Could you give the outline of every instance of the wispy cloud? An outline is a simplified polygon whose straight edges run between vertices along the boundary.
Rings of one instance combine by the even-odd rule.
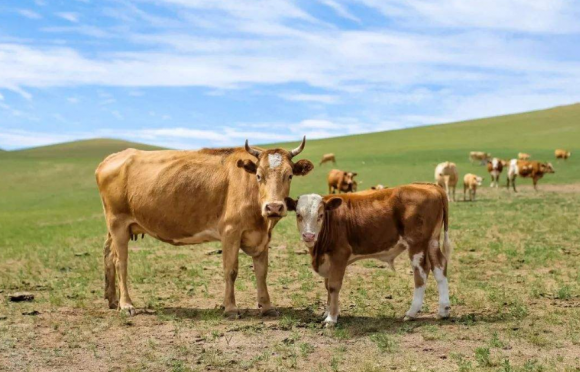
[[[344,5],[341,4],[336,1],[332,0],[320,0],[323,4],[329,7],[335,11],[339,16],[349,20],[354,21],[361,24],[361,20],[357,17],[351,14]]]
[[[57,16],[63,19],[73,23],[78,23],[79,21],[79,14],[74,12],[59,12],[55,14],[57,15]]]
[[[291,101],[306,102],[310,102],[326,104],[334,104],[338,102],[340,98],[336,95],[322,94],[283,94],[280,96],[284,99]]]
[[[40,19],[43,17],[38,13],[34,11],[27,9],[19,9],[15,11],[17,12],[17,13],[26,18],[35,20]]]

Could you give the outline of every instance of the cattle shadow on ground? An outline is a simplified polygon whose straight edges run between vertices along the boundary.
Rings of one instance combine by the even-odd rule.
[[[340,316],[338,324],[329,331],[346,331],[350,338],[364,337],[379,332],[394,334],[410,333],[421,328],[435,325],[440,326],[446,326],[467,327],[483,323],[489,324],[509,321],[501,314],[494,314],[473,312],[443,320],[437,319],[434,314],[424,314],[418,319],[411,321],[404,321],[402,316],[391,317],[387,316],[379,317],[348,315]],[[241,325],[243,321],[259,321],[267,324],[267,329],[278,330],[289,330],[293,328],[324,329],[322,312],[307,308],[292,308],[288,307],[278,308],[278,316],[269,317],[260,315],[259,309],[240,309],[240,319],[227,319],[223,314],[223,310],[218,308],[208,309],[197,309],[177,307],[167,307],[157,311],[157,315],[162,315],[172,318],[187,319],[201,321],[206,321],[219,319],[227,325],[235,326],[236,323]]]

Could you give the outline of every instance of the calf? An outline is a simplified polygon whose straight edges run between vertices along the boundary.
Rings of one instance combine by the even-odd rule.
[[[498,158],[494,158],[490,161],[488,161],[487,165],[487,169],[491,176],[491,183],[490,187],[494,187],[498,188],[499,186],[499,179],[504,167],[504,161]]]
[[[531,156],[530,154],[520,152],[519,154],[518,152],[518,160],[528,160],[532,157]]]
[[[381,190],[386,188],[385,186],[381,184],[377,184],[377,185],[371,187],[372,190]]]
[[[354,178],[358,174],[355,172],[349,172],[343,171],[336,169],[332,169],[329,173],[327,177],[328,186],[330,195],[336,192],[340,193],[357,192],[357,184]]]
[[[517,192],[515,182],[516,177],[519,176],[526,178],[530,177],[533,181],[534,188],[537,192],[537,183],[546,173],[556,173],[551,163],[541,163],[537,161],[525,161],[512,159],[509,165],[507,181],[507,187],[509,191],[510,181],[514,191]]]
[[[469,160],[473,163],[475,160],[475,162],[479,161],[482,165],[486,163],[491,156],[491,154],[489,153],[477,151],[472,151],[469,156]]]
[[[466,201],[466,191],[469,190],[470,200],[471,201],[475,201],[477,187],[482,185],[483,178],[473,174],[469,173],[464,176],[464,201]]]
[[[327,325],[334,325],[337,321],[339,313],[339,294],[347,265],[361,259],[375,258],[393,265],[394,258],[407,249],[414,274],[415,290],[411,306],[405,317],[406,321],[416,318],[422,307],[428,273],[432,270],[438,285],[439,293],[439,318],[449,318],[450,308],[447,268],[451,252],[451,243],[448,236],[448,199],[443,189],[433,184],[413,184],[393,188],[336,196],[332,195],[322,196],[315,194],[302,195],[296,200],[286,197],[286,204],[289,210],[295,210],[298,228],[303,242],[309,248],[313,270],[325,278],[327,293],[327,308],[324,321]],[[440,250],[439,242],[442,227],[444,231],[443,251]]]
[[[556,159],[562,159],[566,160],[571,156],[571,152],[562,149],[558,149],[556,150],[555,151],[555,155]]]
[[[323,164],[329,162],[333,162],[331,163],[336,164],[336,159],[334,154],[333,153],[329,153],[323,155],[321,160],[319,164],[319,166]]]
[[[451,196],[449,195],[451,188],[453,192],[453,201],[455,201],[455,196],[456,186],[458,182],[459,175],[455,163],[449,162],[445,162],[438,165],[435,170],[435,183],[444,188],[447,194],[448,199]]]

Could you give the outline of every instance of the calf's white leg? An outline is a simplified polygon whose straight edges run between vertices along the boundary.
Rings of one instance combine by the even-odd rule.
[[[414,274],[414,279],[415,287],[414,294],[410,309],[406,312],[405,320],[411,320],[417,317],[418,314],[421,310],[423,303],[426,286],[427,278],[427,271],[425,266],[426,262],[424,252],[419,252],[412,256],[411,264],[413,268]]]
[[[450,315],[450,308],[449,289],[447,277],[445,275],[444,270],[440,267],[434,267],[433,271],[435,279],[437,283],[439,295],[439,310],[438,314],[439,318],[448,318]]]

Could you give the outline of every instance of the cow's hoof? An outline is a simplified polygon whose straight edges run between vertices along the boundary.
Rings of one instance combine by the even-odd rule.
[[[120,310],[123,313],[129,316],[133,316],[136,315],[136,310],[133,305],[129,304],[124,304],[126,305],[121,305]]]
[[[280,315],[276,308],[271,308],[267,310],[261,310],[261,316],[266,317],[277,317]]]
[[[118,309],[119,307],[119,305],[118,301],[114,300],[116,301],[109,301],[108,305],[109,309]]]
[[[240,319],[241,317],[241,316],[240,312],[236,309],[234,310],[224,311],[224,317],[228,319],[234,320],[235,319]]]
[[[335,328],[335,327],[337,323],[338,322],[329,321],[325,321],[327,320],[323,321],[324,327],[328,329],[330,329]]]
[[[406,322],[409,321],[413,321],[417,319],[415,316],[405,315],[404,319],[402,319]]]
[[[441,307],[437,316],[437,318],[442,320],[444,319],[448,319],[450,316],[450,306],[446,305],[448,306]]]

